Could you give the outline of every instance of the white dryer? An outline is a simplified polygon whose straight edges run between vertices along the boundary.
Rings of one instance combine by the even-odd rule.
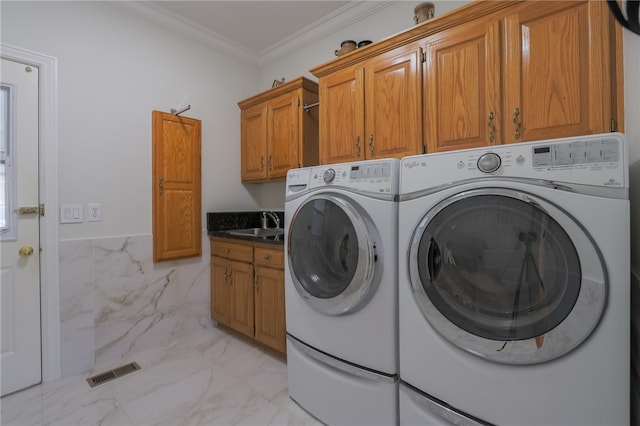
[[[398,372],[397,301],[397,198],[399,159],[386,159],[289,170],[287,175],[285,209],[285,286],[288,380],[290,397],[316,418],[329,425],[397,425]]]
[[[400,425],[426,424],[569,425],[628,425],[630,412],[630,226],[627,146],[623,135],[614,133],[490,147],[404,158],[401,163],[399,218],[399,261]]]

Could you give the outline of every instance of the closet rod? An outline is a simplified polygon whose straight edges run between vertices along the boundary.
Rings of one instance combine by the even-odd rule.
[[[187,111],[191,108],[191,107],[190,103],[189,105],[180,111],[177,111],[177,109],[171,108],[170,111],[173,114],[177,116]]]
[[[307,112],[312,108],[317,107],[319,106],[319,102],[318,102],[311,104],[307,104],[303,105],[303,108],[305,112]]]

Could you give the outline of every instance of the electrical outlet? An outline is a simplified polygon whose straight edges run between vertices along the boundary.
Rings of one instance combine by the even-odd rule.
[[[88,203],[87,206],[87,221],[90,222],[97,222],[102,221],[102,204],[100,203]]]

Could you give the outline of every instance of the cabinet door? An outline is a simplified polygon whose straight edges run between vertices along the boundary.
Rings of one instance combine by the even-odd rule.
[[[260,104],[253,107],[241,111],[241,181],[261,180],[267,177],[267,108],[266,104]]]
[[[230,261],[214,256],[211,259],[211,318],[221,324],[229,325],[229,314],[230,282]]]
[[[248,336],[253,337],[254,333],[254,304],[253,267],[251,264],[231,261],[230,264],[231,275],[230,282],[230,299],[229,326],[235,330]]]
[[[364,100],[363,69],[360,65],[338,71],[320,79],[319,83],[320,113],[319,124],[320,164],[327,164],[361,160],[365,160],[364,121]]]
[[[152,194],[153,206],[153,262],[197,256],[201,256],[201,128],[201,121],[158,111],[152,111],[153,127],[152,131],[153,159],[152,173],[153,177],[153,190]]]
[[[369,60],[365,65],[365,139],[363,144],[364,158],[369,159],[394,157],[399,158],[422,153],[422,124],[421,81],[420,50],[415,48],[411,49],[404,48],[386,53]]]
[[[256,267],[255,302],[255,339],[283,353],[286,351],[286,343],[285,339],[286,331],[285,323],[284,288],[284,273],[282,270],[260,267]]]
[[[612,88],[612,73],[610,59],[612,42],[608,25],[609,13],[605,2],[595,1],[544,2],[544,8],[535,2],[525,2],[505,18],[506,61],[505,90],[505,142],[515,142],[590,134],[610,131]]]
[[[426,59],[425,68],[424,110],[427,153],[484,146],[500,143],[501,136],[497,126],[501,119],[500,102],[500,43],[499,22],[484,19],[460,25],[429,37],[425,46]]]
[[[268,155],[267,162],[268,173],[269,179],[275,179],[284,178],[288,170],[299,166],[298,139],[298,111],[299,109],[297,93],[290,93],[280,96],[268,102],[267,125],[267,151]]]

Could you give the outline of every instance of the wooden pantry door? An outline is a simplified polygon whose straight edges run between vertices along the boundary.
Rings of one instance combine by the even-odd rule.
[[[153,195],[153,249],[154,261],[159,261],[197,256],[201,254],[201,121],[158,111],[152,111],[153,129],[153,165],[152,169]]]

